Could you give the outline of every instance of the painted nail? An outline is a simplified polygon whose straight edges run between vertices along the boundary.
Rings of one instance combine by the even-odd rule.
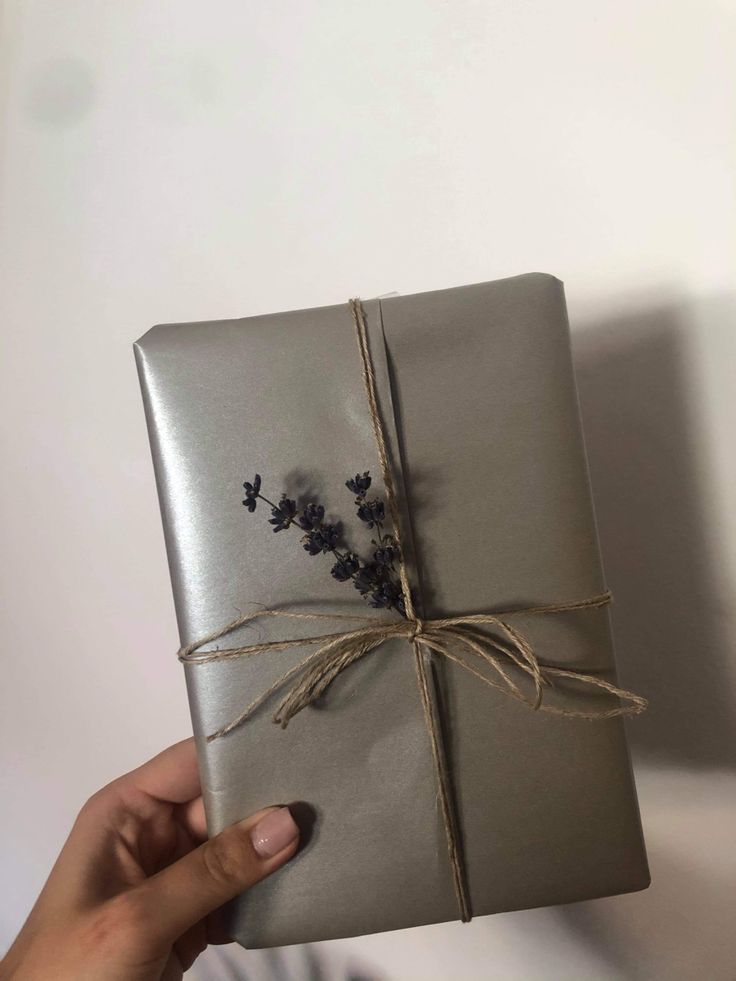
[[[298,837],[299,832],[288,807],[281,807],[277,810],[272,811],[265,815],[251,831],[251,837],[255,851],[263,858],[271,858],[280,852]]]

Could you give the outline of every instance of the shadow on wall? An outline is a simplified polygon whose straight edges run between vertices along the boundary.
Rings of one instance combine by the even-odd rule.
[[[292,981],[297,978],[301,981],[379,981],[384,981],[384,975],[362,965],[340,965],[330,964],[310,945],[247,951],[235,944],[209,948],[186,977],[193,981]]]
[[[709,503],[687,370],[686,334],[688,310],[674,305],[615,320],[580,326],[573,334],[574,356],[605,574],[614,596],[613,621],[617,661],[623,685],[650,697],[650,709],[627,727],[635,759],[697,767],[732,768],[735,762],[736,712],[729,689],[727,668],[733,647],[722,612],[709,554],[705,518]],[[714,304],[714,310],[728,310],[729,303]]]
[[[693,315],[719,333],[733,318],[733,299],[723,298],[692,311],[676,304],[620,319],[581,326],[573,336],[577,378],[606,578],[614,594],[613,621],[617,661],[622,684],[650,697],[649,711],[626,725],[634,759],[649,766],[639,781],[646,807],[645,826],[653,884],[647,892],[549,909],[579,943],[597,951],[608,977],[639,981],[687,979],[703,973],[712,979],[733,978],[733,945],[726,942],[727,890],[725,857],[732,846],[731,821],[718,821],[733,791],[707,774],[735,770],[736,715],[729,664],[733,649],[708,529],[709,489],[688,352]],[[704,820],[710,831],[687,845],[693,826]],[[651,783],[656,773],[669,789]]]

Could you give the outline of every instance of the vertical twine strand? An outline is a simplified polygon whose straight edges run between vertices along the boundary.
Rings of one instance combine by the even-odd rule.
[[[424,623],[416,617],[404,557],[398,501],[390,465],[384,432],[377,399],[375,373],[368,341],[364,308],[359,298],[352,298],[350,304],[357,335],[362,364],[362,371],[377,450],[395,537],[399,548],[399,573],[407,620],[414,624],[411,640],[419,690],[430,743],[437,785],[437,790],[455,894],[462,922],[471,920],[470,902],[458,831],[450,778],[446,761],[431,691],[428,667],[422,648],[421,637]]]

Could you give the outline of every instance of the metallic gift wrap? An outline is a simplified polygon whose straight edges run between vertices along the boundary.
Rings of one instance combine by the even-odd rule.
[[[439,617],[585,599],[605,590],[573,372],[563,284],[551,275],[534,273],[481,284],[364,301],[380,405],[399,491],[406,560],[423,616]],[[135,345],[161,507],[181,643],[188,644],[245,612],[276,607],[368,615],[372,612],[351,585],[330,578],[330,557],[306,555],[294,530],[273,534],[266,511],[249,514],[242,505],[242,483],[260,472],[266,496],[319,497],[331,518],[343,518],[351,547],[364,552],[371,536],[357,520],[345,479],[368,468],[383,490],[348,301],[340,304],[239,319],[155,325]],[[204,737],[227,722],[311,649],[306,647],[237,660],[185,666],[210,834],[272,803],[303,802],[315,818],[306,846],[291,863],[229,906],[231,935],[246,947],[268,947],[396,929],[458,918],[430,750],[409,644],[394,638],[340,675],[321,704],[306,709],[284,730],[273,724],[267,706],[234,732],[209,744]],[[474,916],[642,890],[650,879],[622,719],[590,721],[543,715],[488,688],[458,667],[432,658],[434,695],[441,720]],[[545,663],[616,679],[608,611],[604,609],[515,619]],[[325,623],[291,625],[279,618],[257,622],[228,637],[225,647],[325,632]],[[600,696],[583,690],[574,695],[578,708],[600,705]]]

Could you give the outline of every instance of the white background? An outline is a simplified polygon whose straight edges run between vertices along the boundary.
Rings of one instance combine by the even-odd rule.
[[[629,726],[653,875],[651,890],[636,895],[265,954],[230,949],[205,955],[192,978],[307,979],[311,981],[692,979],[731,981],[736,975],[736,786],[734,420],[734,325],[734,6],[725,0],[375,1],[136,0],[16,0],[2,5],[2,392],[3,600],[0,741],[2,788],[0,946],[9,943],[32,903],[79,805],[97,787],[190,731],[165,557],[131,343],[153,323],[246,316],[398,290],[405,293],[477,282],[533,270],[552,272],[566,283],[605,564],[614,595],[621,681],[651,696],[652,711]]]

